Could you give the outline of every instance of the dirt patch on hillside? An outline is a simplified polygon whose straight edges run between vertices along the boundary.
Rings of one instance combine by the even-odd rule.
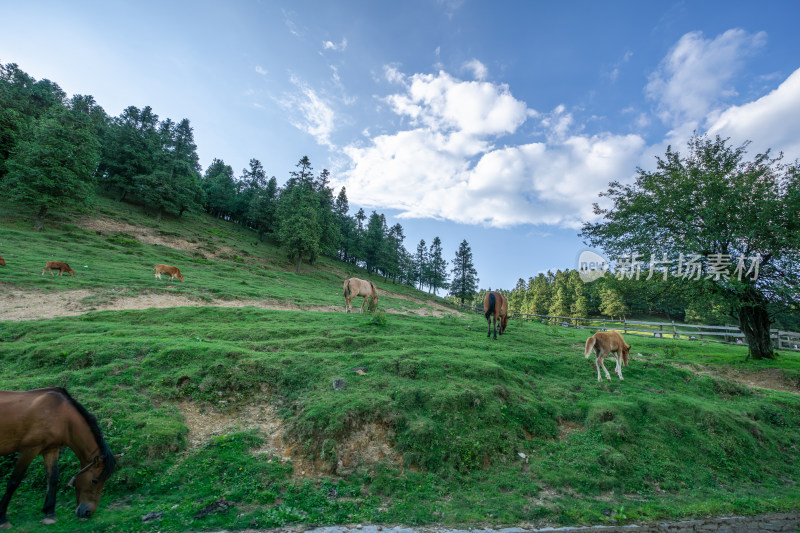
[[[140,310],[153,308],[192,307],[214,306],[219,307],[252,307],[275,310],[306,310],[328,312],[343,311],[342,306],[301,306],[291,302],[252,300],[199,300],[180,295],[148,294],[115,297],[104,294],[98,295],[87,290],[77,290],[54,293],[26,292],[11,290],[0,295],[0,321],[20,321],[44,319],[66,316],[75,316],[94,311]]]
[[[782,370],[775,368],[759,370],[743,370],[723,367],[709,368],[701,365],[672,363],[676,367],[688,370],[695,374],[708,376],[713,378],[733,381],[751,388],[759,388],[775,390],[796,394],[800,394],[800,383],[789,378]]]
[[[160,245],[172,248],[186,250],[196,250],[199,244],[190,242],[173,236],[162,235],[157,231],[153,229],[140,226],[136,226],[122,222],[114,220],[102,218],[87,218],[80,220],[79,226],[92,231],[111,234],[114,233],[125,233],[132,236],[138,241],[145,244],[149,244]]]
[[[400,299],[416,303],[425,306],[429,307],[425,309],[409,310],[410,313],[421,316],[430,316],[441,317],[449,315],[458,315],[462,313],[459,311],[433,301],[428,301],[408,296],[390,293],[384,290],[377,289],[378,295],[393,298]]]
[[[392,431],[377,423],[367,423],[335,446],[336,458],[335,463],[304,454],[299,446],[286,438],[283,420],[275,407],[267,403],[256,403],[229,411],[222,411],[209,406],[186,401],[177,404],[188,430],[189,450],[195,450],[207,444],[211,439],[220,438],[233,432],[255,430],[265,439],[262,447],[250,451],[256,455],[266,454],[282,461],[291,461],[293,465],[293,476],[303,478],[329,474],[346,475],[358,467],[370,467],[384,461],[400,464],[401,459],[391,446]]]
[[[204,243],[193,243],[173,235],[166,235],[154,229],[140,226],[136,226],[111,219],[86,217],[78,224],[83,228],[103,234],[123,233],[131,236],[136,240],[144,244],[159,245],[175,249],[192,251],[201,255],[207,259],[216,258],[223,254],[234,255],[238,253],[235,249],[224,246],[213,245],[213,252],[204,248]]]
[[[274,310],[300,310],[324,312],[344,312],[344,305],[299,305],[293,302],[277,300],[248,300],[244,299],[226,300],[203,300],[181,295],[152,293],[129,296],[115,294],[113,290],[97,293],[87,290],[75,290],[52,293],[8,289],[0,292],[0,321],[20,321],[44,319],[66,316],[75,316],[94,311],[140,310],[154,308],[191,307],[251,307]],[[436,309],[409,310],[406,314],[415,314],[425,316],[444,316]],[[390,313],[401,313],[398,311],[386,310]]]

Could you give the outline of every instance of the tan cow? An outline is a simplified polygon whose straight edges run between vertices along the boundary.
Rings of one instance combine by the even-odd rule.
[[[154,266],[155,273],[155,278],[160,280],[162,273],[170,276],[170,280],[171,280],[177,277],[183,283],[184,278],[179,269],[179,268],[162,264],[158,264]]]
[[[622,366],[628,366],[629,354],[631,346],[626,343],[620,333],[614,330],[606,332],[599,332],[588,338],[585,347],[585,357],[588,358],[593,349],[596,357],[595,363],[597,370],[598,381],[601,381],[601,375],[600,368],[602,368],[608,380],[611,381],[610,375],[604,364],[604,360],[609,354],[613,354],[616,364],[615,372],[622,381]]]
[[[46,266],[43,271],[42,276],[46,271],[50,271],[52,277],[54,269],[59,271],[59,275],[63,275],[65,272],[73,276],[74,276],[74,271],[67,263],[58,261],[47,261]]]

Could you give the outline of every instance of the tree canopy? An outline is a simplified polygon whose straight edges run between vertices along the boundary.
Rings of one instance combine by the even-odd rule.
[[[797,164],[782,164],[781,156],[772,157],[768,151],[745,160],[746,146],[732,147],[727,139],[695,136],[688,143],[685,156],[668,146],[664,157],[658,157],[656,171],[639,169],[634,183],[626,185],[614,181],[602,196],[610,200],[612,206],[603,208],[595,204],[595,213],[601,217],[601,221],[584,224],[581,235],[589,245],[601,248],[609,255],[621,258],[629,265],[638,260],[645,269],[655,266],[683,281],[679,288],[686,291],[716,295],[726,302],[731,316],[737,320],[747,339],[751,355],[756,358],[774,358],[768,329],[775,315],[798,304],[796,288],[800,279],[800,264],[797,259],[800,248],[800,171]]]

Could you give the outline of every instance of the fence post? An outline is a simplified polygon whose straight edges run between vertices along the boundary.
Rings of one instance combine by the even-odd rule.
[[[623,318],[623,323],[624,333],[627,334],[627,323],[625,318]]]
[[[678,338],[677,330],[674,320],[672,320],[673,334],[673,338],[676,339]]]

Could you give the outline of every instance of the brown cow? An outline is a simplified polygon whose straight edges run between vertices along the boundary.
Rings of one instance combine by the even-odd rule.
[[[184,281],[184,277],[182,275],[180,271],[177,267],[161,264],[157,264],[154,268],[156,273],[154,277],[160,280],[162,273],[170,276],[170,280],[171,280],[177,277],[182,283]]]
[[[2,256],[0,256],[0,266],[6,266],[6,262],[4,260]]]
[[[67,263],[58,261],[47,261],[46,266],[42,273],[42,276],[46,271],[50,271],[52,277],[54,269],[59,271],[59,275],[63,275],[65,272],[73,276],[74,276],[74,271]]]

